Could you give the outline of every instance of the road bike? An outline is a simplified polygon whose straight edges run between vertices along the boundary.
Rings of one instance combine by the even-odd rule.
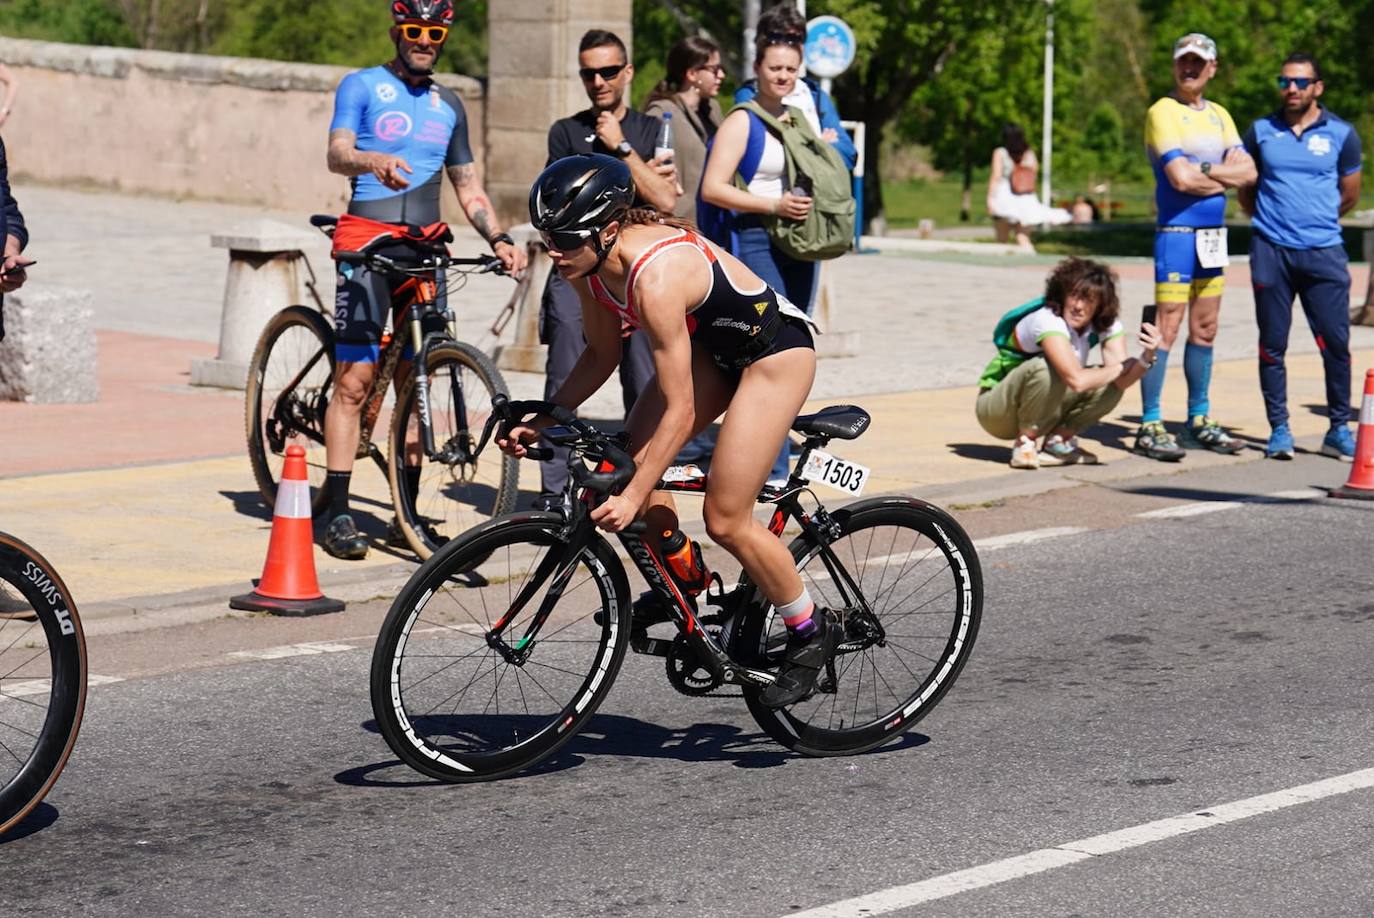
[[[16,825],[41,802],[57,780],[75,744],[84,709],[87,679],[87,657],[83,631],[71,594],[52,566],[36,550],[14,537],[0,531],[0,835]]]
[[[767,707],[759,695],[773,681],[786,646],[786,630],[769,602],[744,573],[727,593],[717,575],[703,596],[713,610],[705,615],[643,538],[642,522],[617,534],[627,557],[670,610],[677,636],[657,639],[632,621],[629,585],[623,561],[589,518],[596,501],[625,487],[636,468],[623,443],[548,402],[497,402],[494,419],[503,423],[542,412],[557,422],[543,432],[546,441],[571,448],[570,475],[561,512],[519,512],[490,521],[460,536],[421,565],[393,602],[375,644],[370,675],[372,706],[381,733],[403,763],[447,783],[492,780],[530,768],[552,755],[587,723],[611,688],[628,649],[665,658],[667,680],[684,695],[705,695],[727,686],[738,687],[752,716],[774,741],[803,754],[821,756],[859,753],[894,739],[930,712],[952,686],[971,653],[981,620],[983,585],[978,558],[968,537],[948,513],[908,496],[869,498],[828,511],[808,484],[821,479],[859,493],[869,470],[824,452],[831,439],[855,439],[870,421],[861,407],[835,406],[796,419],[792,429],[803,437],[801,453],[784,487],[765,487],[757,500],[772,507],[769,530],[781,539],[790,524],[799,530],[789,551],[815,601],[838,615],[845,633],[812,695],[784,708]],[[691,466],[670,468],[658,486],[665,491],[702,493],[709,477]],[[531,458],[544,458],[548,450],[531,448]]]
[[[358,251],[335,251],[334,259],[384,274],[394,281],[393,306],[400,310],[393,333],[383,336],[377,371],[363,407],[357,458],[371,457],[388,478],[399,529],[419,558],[427,558],[448,539],[489,518],[512,510],[517,499],[518,461],[495,450],[479,457],[474,434],[489,417],[493,396],[509,394],[504,378],[486,353],[457,339],[453,314],[437,303],[439,277],[451,295],[474,273],[503,273],[500,261],[493,256],[449,257],[444,245],[452,236],[446,228],[432,242],[384,237]],[[295,304],[276,314],[265,326],[252,357],[246,392],[246,426],[250,463],[264,501],[273,506],[287,446],[298,443],[306,450],[307,468],[313,491],[312,512],[319,516],[327,507],[324,425],[335,374],[334,330],[322,311]],[[403,355],[410,348],[417,356],[397,392],[385,455],[371,437]],[[317,214],[310,222],[330,235],[338,218]]]

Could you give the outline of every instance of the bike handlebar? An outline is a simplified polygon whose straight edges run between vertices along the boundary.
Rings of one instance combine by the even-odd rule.
[[[559,444],[575,447],[588,457],[611,466],[608,470],[590,471],[579,462],[569,460],[573,478],[579,486],[604,495],[618,493],[630,482],[636,470],[635,460],[607,436],[563,406],[540,400],[511,400],[500,394],[493,396],[493,412],[483,433],[482,444],[486,442],[496,423],[506,427],[532,414],[546,415],[568,430],[569,435],[558,437]],[[541,460],[552,458],[553,449],[527,446],[528,457]]]
[[[374,253],[350,251],[334,251],[331,256],[338,262],[364,265],[373,270],[403,274],[412,274],[442,271],[454,266],[477,266],[482,269],[476,273],[486,273],[507,274],[501,260],[492,255],[481,255],[470,257],[454,257],[442,252],[426,253],[419,262],[403,263],[386,256]]]

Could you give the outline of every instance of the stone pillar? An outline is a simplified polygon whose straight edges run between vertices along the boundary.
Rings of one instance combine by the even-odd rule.
[[[218,354],[214,360],[194,360],[191,369],[191,385],[245,389],[249,363],[262,330],[274,314],[290,305],[315,305],[315,300],[306,284],[315,277],[302,248],[315,242],[313,234],[281,222],[263,219],[211,236],[211,246],[229,249],[229,261],[222,311]]]
[[[92,293],[88,290],[49,286],[30,280],[26,286],[3,297],[6,336],[0,347],[0,400],[17,401],[40,404],[86,403],[99,401],[97,340],[92,325]]]
[[[489,81],[486,104],[487,155],[484,184],[504,225],[527,222],[528,189],[544,166],[547,155],[547,131],[554,121],[587,107],[588,103],[577,74],[577,44],[589,28],[607,29],[618,35],[632,51],[632,0],[503,0],[489,4]]]

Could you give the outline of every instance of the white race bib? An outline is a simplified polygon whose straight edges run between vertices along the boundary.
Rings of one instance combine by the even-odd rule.
[[[813,482],[822,484],[855,497],[860,495],[870,475],[870,470],[862,465],[844,460],[820,450],[812,450],[808,456],[807,461],[801,470],[801,477]]]
[[[1214,228],[1198,229],[1195,234],[1195,244],[1198,261],[1201,267],[1210,269],[1226,267],[1229,263],[1229,258],[1227,244],[1227,230],[1224,226]]]

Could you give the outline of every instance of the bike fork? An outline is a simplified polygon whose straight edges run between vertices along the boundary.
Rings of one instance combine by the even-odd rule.
[[[436,451],[435,447],[430,400],[429,381],[426,364],[427,348],[422,343],[416,350],[415,358],[412,370],[416,396],[416,409],[418,417],[423,450],[426,456],[433,457]],[[418,343],[423,342],[420,317],[414,313],[410,320],[410,340]]]

